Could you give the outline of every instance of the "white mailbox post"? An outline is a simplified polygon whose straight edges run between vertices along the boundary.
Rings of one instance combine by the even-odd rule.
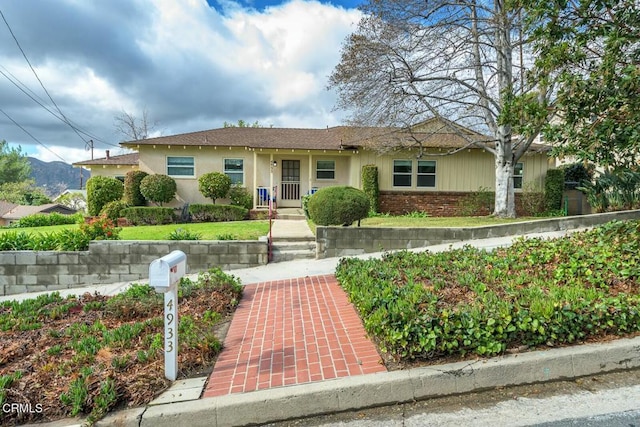
[[[165,341],[165,375],[168,380],[175,381],[177,377],[178,365],[177,359],[178,347],[178,284],[180,280],[186,273],[186,256],[183,251],[175,250],[169,254],[153,261],[149,267],[149,280],[150,286],[154,287],[157,292],[164,293],[164,318],[165,329],[164,333]]]

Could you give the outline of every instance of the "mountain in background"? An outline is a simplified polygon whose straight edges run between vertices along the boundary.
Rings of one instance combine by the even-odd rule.
[[[54,197],[60,194],[67,189],[80,189],[80,183],[81,181],[80,174],[82,170],[82,188],[86,188],[86,182],[91,176],[90,171],[84,169],[76,168],[66,163],[60,161],[44,162],[38,159],[32,157],[28,157],[31,167],[31,176],[35,181],[37,186],[44,189],[45,193],[50,197]]]

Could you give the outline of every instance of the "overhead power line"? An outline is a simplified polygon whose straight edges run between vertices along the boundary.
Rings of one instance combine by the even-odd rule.
[[[32,99],[60,120],[67,124],[86,145],[89,142],[80,134],[81,130],[68,119],[54,100],[35,70],[19,42],[7,20],[0,9],[0,15],[8,29],[17,46],[35,77],[51,102],[53,104],[60,115],[59,117],[41,103],[37,101],[23,90],[20,86],[13,82],[14,84]],[[110,146],[119,147],[119,146],[102,140],[99,138],[89,134],[86,132],[81,132],[98,141]],[[4,73],[2,74],[7,78],[8,78]]]
[[[66,163],[68,163],[67,161],[55,152],[48,147],[38,139],[22,126],[18,123],[3,110],[0,107],[0,112],[4,115],[12,122],[22,130],[34,140],[48,151],[55,155],[57,157],[62,161]]]
[[[8,71],[4,66],[0,65],[5,71],[0,70],[0,74],[8,80],[21,91],[36,103],[57,119],[66,124],[70,125],[74,129],[90,138],[95,140],[103,144],[119,148],[119,146],[115,144],[107,142],[79,127],[71,121],[67,121],[61,117],[45,105],[43,104],[42,99],[15,76]]]

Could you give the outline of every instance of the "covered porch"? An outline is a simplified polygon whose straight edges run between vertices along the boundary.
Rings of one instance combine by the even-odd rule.
[[[323,187],[338,185],[354,185],[352,170],[359,170],[359,165],[355,165],[354,158],[358,151],[344,150],[283,150],[279,149],[267,150],[258,149],[253,152],[253,185],[254,209],[269,209],[269,203],[273,202],[273,207],[286,208],[302,208],[302,196],[310,194]]]

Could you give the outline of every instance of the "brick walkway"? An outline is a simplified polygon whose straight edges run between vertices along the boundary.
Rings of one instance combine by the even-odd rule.
[[[374,345],[367,338],[360,319],[333,275],[326,275],[266,282],[245,286],[243,297],[235,314],[224,343],[224,348],[216,363],[202,397],[210,397],[342,377],[385,371]]]

